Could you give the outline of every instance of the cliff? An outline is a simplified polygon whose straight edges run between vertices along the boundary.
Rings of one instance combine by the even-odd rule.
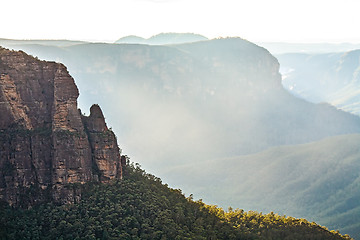
[[[83,116],[77,107],[77,100],[79,92],[72,78],[64,65],[53,62],[40,61],[22,52],[10,51],[0,47],[0,168],[0,198],[12,205],[30,205],[49,198],[61,203],[75,202],[82,194],[69,187],[71,183],[84,183],[90,181],[99,181],[106,182],[115,178],[122,178],[122,167],[120,154],[115,135],[107,128],[100,106],[94,105],[91,109],[90,117]]]

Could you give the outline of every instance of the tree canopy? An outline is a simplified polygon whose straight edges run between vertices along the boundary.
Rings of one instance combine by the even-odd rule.
[[[171,189],[158,178],[142,170],[138,164],[128,164],[126,168],[126,176],[123,180],[115,181],[110,184],[88,183],[84,185],[73,185],[68,187],[82,188],[82,198],[80,202],[68,205],[56,205],[50,202],[37,205],[30,209],[13,208],[2,202],[0,209],[0,239],[153,239],[271,239],[350,239],[349,235],[342,236],[337,232],[329,231],[325,228],[304,219],[297,219],[290,217],[280,216],[274,213],[264,214],[252,211],[246,212],[240,209],[226,211],[213,205],[207,205],[200,200],[194,201],[191,196],[186,198],[179,189]]]

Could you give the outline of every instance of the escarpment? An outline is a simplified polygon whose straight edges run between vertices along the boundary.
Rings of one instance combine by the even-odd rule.
[[[17,206],[22,205],[27,206],[46,199],[51,199],[60,203],[75,202],[82,194],[70,187],[72,183],[85,183],[91,181],[97,181],[106,182],[112,179],[122,178],[122,165],[120,151],[114,133],[107,128],[100,106],[94,105],[91,109],[90,117],[83,116],[76,105],[79,92],[72,78],[64,65],[53,62],[41,61],[22,52],[18,52],[0,48],[0,198],[12,205]]]

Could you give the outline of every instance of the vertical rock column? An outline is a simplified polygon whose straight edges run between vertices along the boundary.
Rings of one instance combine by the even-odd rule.
[[[117,178],[122,178],[122,170],[120,156],[120,150],[117,144],[116,138],[113,132],[107,128],[103,114],[99,106],[94,104],[90,109],[90,117],[83,116],[84,124],[89,137],[89,141],[91,146],[93,160],[101,182],[106,182],[112,179]]]
[[[54,100],[52,118],[53,146],[53,161],[52,166],[53,172],[52,176],[53,192],[53,197],[56,201],[65,202],[71,202],[74,197],[72,192],[63,188],[70,183],[84,183],[93,180],[91,150],[89,142],[82,123],[81,116],[77,108],[77,100],[79,93],[74,81],[63,65],[59,65],[55,75],[54,84]]]

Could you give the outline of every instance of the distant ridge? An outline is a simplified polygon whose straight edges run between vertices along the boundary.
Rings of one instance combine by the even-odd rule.
[[[315,103],[326,102],[338,108],[356,115],[360,116],[360,77],[359,73],[360,63],[360,49],[346,52],[337,52],[318,54],[292,53],[277,55],[277,59],[279,60],[283,77],[282,84],[290,93],[306,100]]]
[[[38,45],[49,46],[66,47],[74,45],[83,44],[88,42],[84,41],[71,40],[59,39],[54,40],[42,39],[36,39],[26,40],[14,39],[10,39],[0,38],[0,45],[4,46],[5,45],[9,47],[13,46],[26,44],[29,45]]]
[[[273,54],[298,53],[318,54],[325,53],[331,53],[344,52],[354,50],[360,48],[360,44],[356,43],[301,43],[279,42],[257,42],[256,44],[265,48],[269,50]]]
[[[139,44],[143,44],[148,40],[146,39],[138,36],[133,35],[127,36],[126,36],[119,39],[114,43],[124,43]]]
[[[121,38],[114,43],[116,43],[140,44],[157,45],[179,44],[186,43],[202,41],[205,41],[209,39],[207,37],[198,34],[190,33],[162,33],[155,35],[147,39],[138,36],[132,35]]]

